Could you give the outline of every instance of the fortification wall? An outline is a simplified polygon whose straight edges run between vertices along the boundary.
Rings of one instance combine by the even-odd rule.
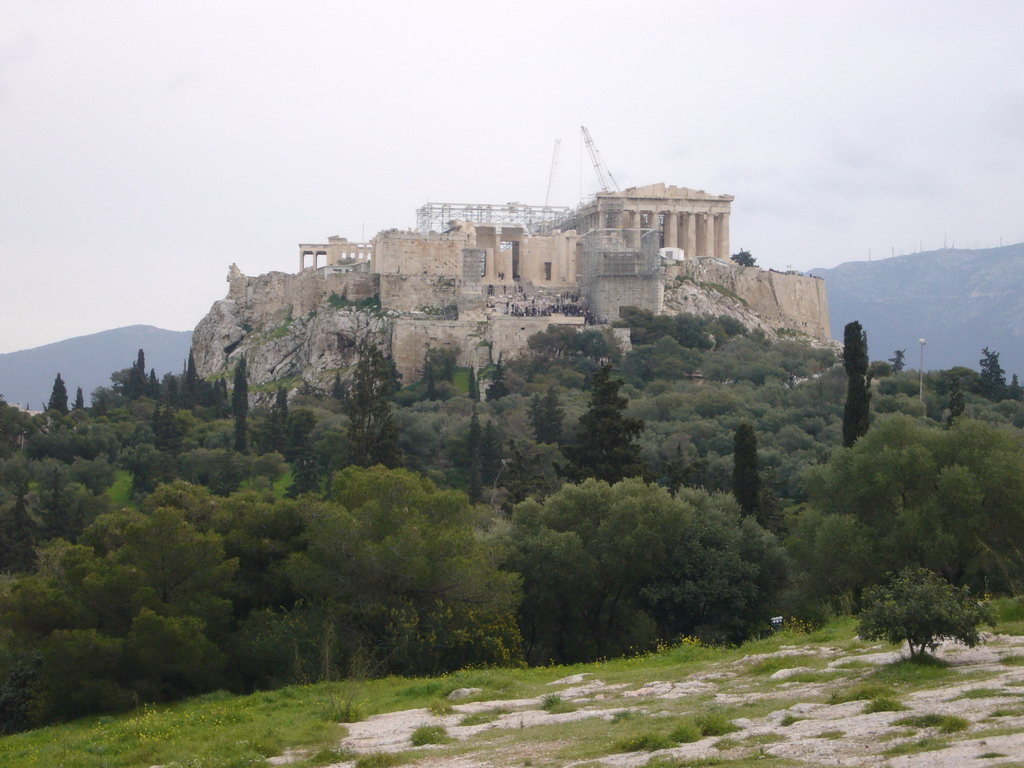
[[[456,320],[452,321],[405,318],[397,318],[394,324],[391,342],[392,357],[405,385],[413,383],[421,378],[426,350],[430,348],[449,348],[458,351],[457,364],[461,366],[480,368],[490,363],[490,348],[485,344],[487,324],[469,320]]]
[[[377,235],[373,258],[373,272],[385,275],[395,275],[458,276],[462,274],[462,249],[475,247],[475,239],[472,230],[460,230],[447,234],[424,234],[400,231],[385,231]]]
[[[746,300],[748,308],[756,313],[765,324],[773,328],[789,328],[823,339],[830,339],[827,296],[824,280],[802,275],[767,271],[752,267],[741,267],[733,263],[714,259],[696,259],[665,268],[665,278],[670,281],[677,276],[685,277],[700,283],[718,284]]]
[[[403,312],[419,312],[428,309],[438,309],[457,303],[460,290],[460,282],[456,277],[415,274],[383,274],[379,276],[380,299],[382,309]]]
[[[589,279],[587,298],[591,312],[598,318],[613,322],[619,318],[621,307],[631,306],[641,308],[658,314],[664,309],[664,284],[659,276],[597,276]]]
[[[227,299],[234,301],[245,315],[248,323],[254,327],[278,320],[290,313],[295,317],[307,315],[321,307],[333,293],[352,302],[374,297],[379,291],[378,276],[368,273],[346,273],[326,274],[311,269],[297,274],[273,272],[254,277],[245,276],[233,263],[228,274],[229,290]]]

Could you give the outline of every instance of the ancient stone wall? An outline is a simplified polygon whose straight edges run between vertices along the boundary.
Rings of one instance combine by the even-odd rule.
[[[472,228],[453,231],[449,234],[430,234],[393,230],[382,232],[377,235],[373,259],[373,272],[385,275],[459,276],[462,272],[462,248],[475,247],[475,239]]]
[[[414,383],[421,378],[426,351],[430,348],[454,348],[458,353],[457,362],[458,366],[481,368],[490,363],[490,349],[487,343],[487,324],[468,320],[447,321],[443,320],[417,319],[404,317],[395,320],[391,346],[392,356],[398,371],[402,376],[402,386]]]
[[[830,338],[826,287],[822,280],[804,275],[767,271],[752,267],[741,267],[733,263],[710,258],[690,260],[665,268],[665,279],[670,282],[677,277],[687,278],[712,290],[720,286],[742,298],[751,311],[767,326],[775,329],[786,328],[799,331],[821,339]]]
[[[327,274],[313,270],[307,270],[298,274],[272,272],[255,277],[247,277],[233,264],[228,274],[229,290],[227,299],[232,300],[248,313],[247,320],[253,327],[272,320],[276,321],[290,312],[294,316],[306,315],[318,309],[333,293],[352,302],[374,297],[379,292],[378,276],[368,273],[345,273]]]
[[[382,309],[391,311],[408,312],[439,311],[443,308],[457,304],[460,291],[460,281],[457,277],[414,274],[383,274],[378,276],[380,281],[380,297]]]

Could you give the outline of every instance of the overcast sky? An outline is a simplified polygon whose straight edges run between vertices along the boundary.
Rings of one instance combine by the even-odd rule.
[[[593,169],[581,149],[579,125],[588,126],[608,168],[622,186],[664,182],[733,196],[732,251],[748,248],[764,267],[808,269],[944,246],[987,247],[1024,240],[1024,3],[1019,0],[862,2],[518,0],[334,0],[0,0],[0,353],[130,324],[189,330],[226,291],[225,276],[233,261],[248,275],[297,269],[297,245],[339,234],[355,241],[385,228],[413,226],[415,209],[425,201],[544,203],[555,138],[563,143],[552,203],[571,205],[598,188]]]

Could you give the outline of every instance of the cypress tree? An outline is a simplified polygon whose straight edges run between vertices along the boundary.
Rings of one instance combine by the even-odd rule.
[[[953,381],[949,391],[949,401],[948,405],[949,413],[946,420],[946,427],[952,427],[955,422],[962,414],[965,408],[963,382],[962,378],[958,377]]]
[[[268,419],[268,449],[285,455],[288,448],[288,399],[286,387],[279,386],[276,393],[275,400],[271,407]]]
[[[68,406],[68,396],[66,387],[60,373],[57,373],[46,410],[51,410],[56,411],[62,415],[67,415],[69,411]]]
[[[489,420],[481,433],[479,453],[481,480],[492,487],[496,486],[503,465],[502,456],[502,445],[494,421]]]
[[[758,467],[757,444],[756,434],[751,424],[743,423],[737,427],[734,437],[733,472],[733,493],[744,515],[760,517],[761,507],[761,481]]]
[[[850,447],[863,435],[868,431],[870,420],[869,408],[870,400],[870,378],[868,374],[868,349],[866,335],[859,322],[855,321],[846,325],[844,331],[844,340],[843,359],[848,381],[848,389],[843,418],[843,447]]]
[[[15,501],[11,508],[0,518],[0,571],[11,571],[26,572],[31,570],[36,560],[35,547],[38,535],[38,526],[28,512],[27,496],[29,489],[26,480],[15,492]]]
[[[331,388],[331,397],[340,402],[344,402],[346,397],[346,388],[340,376],[340,373],[336,373]]]
[[[394,391],[392,371],[388,361],[376,345],[369,342],[362,342],[357,347],[358,361],[355,367],[349,394],[347,408],[350,419],[349,432],[349,463],[358,466],[367,467],[379,464],[392,468],[401,465],[402,453],[398,443],[398,431],[393,421],[390,399]]]
[[[468,397],[475,402],[480,402],[480,393],[478,380],[476,376],[474,368],[470,366],[468,388]]]
[[[200,396],[200,385],[193,354],[192,349],[190,348],[185,368],[184,383],[184,390],[182,396],[182,403],[185,408],[190,409],[199,404]]]
[[[84,396],[81,387],[77,387],[75,401],[74,406],[74,410],[84,410],[85,406],[84,401]]]
[[[320,491],[321,477],[320,467],[317,460],[311,438],[312,432],[316,425],[316,417],[310,409],[299,408],[287,416],[287,447],[285,453],[286,457],[291,463],[293,471],[293,481],[286,493],[291,498],[307,493]]]
[[[468,495],[471,502],[475,503],[480,501],[481,495],[481,429],[477,410],[474,405],[467,440],[467,451],[470,463],[469,470]]]
[[[247,424],[248,404],[248,392],[247,371],[245,358],[241,357],[236,367],[234,377],[234,385],[231,398],[231,408],[235,424],[234,432],[235,440],[235,450],[241,453],[246,453],[248,446]]]
[[[134,400],[142,396],[146,393],[147,381],[144,350],[139,348],[136,361],[130,367],[127,380],[125,384],[125,395],[128,400]]]

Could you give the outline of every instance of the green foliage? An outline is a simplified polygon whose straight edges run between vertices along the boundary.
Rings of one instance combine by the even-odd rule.
[[[740,251],[730,256],[730,259],[737,264],[743,267],[756,267],[756,260],[749,251],[742,249]]]
[[[234,446],[235,450],[244,454],[248,448],[248,431],[247,420],[249,404],[248,399],[248,381],[246,360],[242,356],[235,368],[231,402],[231,409],[234,417],[235,431],[235,437]]]
[[[907,641],[911,658],[934,650],[942,639],[951,639],[973,648],[979,641],[978,626],[983,623],[995,623],[990,607],[973,599],[967,588],[957,589],[931,571],[910,568],[902,570],[888,586],[870,588],[865,595],[866,608],[860,613],[858,633],[867,639],[882,639],[894,643]]]
[[[943,715],[930,713],[921,715],[910,716],[894,721],[892,725],[914,728],[935,728],[942,733],[952,733],[965,730],[970,726],[970,722],[956,715]]]
[[[310,508],[306,519],[305,550],[289,556],[288,573],[300,594],[324,606],[345,635],[339,639],[338,658],[351,657],[358,647],[369,653],[373,671],[404,673],[437,672],[471,664],[512,664],[519,659],[519,635],[511,618],[517,596],[515,578],[494,568],[486,549],[473,533],[471,512],[466,497],[458,492],[440,490],[432,483],[407,471],[349,467],[333,477],[330,502]]]
[[[390,399],[395,390],[393,367],[376,345],[362,341],[357,348],[358,360],[352,380],[347,408],[350,421],[348,434],[349,450],[348,463],[366,468],[378,464],[394,468],[401,463],[402,455],[398,443],[398,431],[393,420]]]
[[[57,373],[47,407],[47,410],[54,411],[62,415],[66,415],[69,413],[68,402],[68,395],[66,387],[60,373]]]
[[[623,415],[629,400],[619,394],[623,381],[611,377],[611,365],[604,365],[590,377],[592,391],[588,410],[580,419],[576,442],[563,448],[568,463],[559,467],[559,472],[572,482],[579,482],[587,478],[595,478],[612,484],[624,478],[643,476],[645,469],[636,440],[644,429],[643,420]]]
[[[734,501],[693,490],[673,499],[665,490],[632,479],[611,486],[591,479],[578,486],[567,485],[542,503],[529,500],[515,507],[507,542],[507,566],[523,576],[523,600],[519,610],[527,658],[535,663],[589,660],[622,653],[631,648],[651,647],[657,637],[696,634],[736,640],[767,618],[763,613],[777,585],[783,562],[774,539],[751,520],[741,521]]]
[[[761,519],[761,482],[758,468],[757,439],[753,428],[750,424],[744,423],[737,427],[734,438],[733,465],[733,491],[742,512],[746,515]]]
[[[869,405],[870,401],[870,378],[868,374],[869,360],[866,333],[858,322],[854,321],[845,326],[844,337],[843,361],[847,376],[847,395],[843,419],[843,447],[850,447],[868,431],[870,419]]]
[[[878,581],[880,575],[916,564],[941,573],[951,582],[1009,589],[1024,576],[1018,554],[1024,546],[1024,444],[1018,432],[978,421],[962,420],[948,430],[927,427],[906,416],[895,415],[881,421],[850,449],[834,454],[828,464],[811,469],[805,477],[811,506],[799,513],[791,528],[790,549],[807,580],[807,590],[818,598],[848,596]]]
[[[412,746],[416,747],[433,744],[442,744],[451,741],[445,728],[440,725],[425,725],[419,727],[413,731],[410,738]]]

